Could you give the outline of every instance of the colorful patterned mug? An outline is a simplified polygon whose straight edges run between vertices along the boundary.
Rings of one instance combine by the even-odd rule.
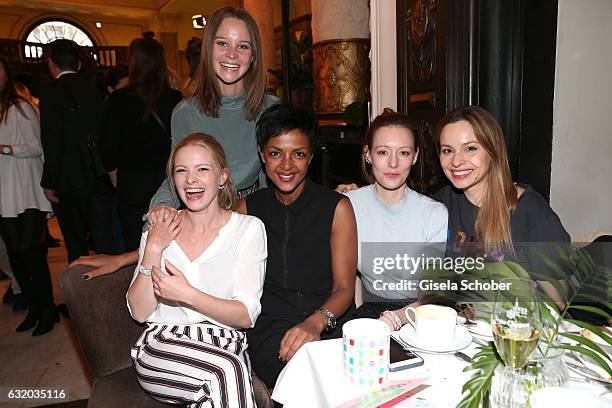
[[[349,321],[343,327],[344,372],[346,377],[352,383],[362,387],[375,388],[383,386],[387,381],[389,369],[389,344],[390,330],[384,322],[374,319],[362,318]]]

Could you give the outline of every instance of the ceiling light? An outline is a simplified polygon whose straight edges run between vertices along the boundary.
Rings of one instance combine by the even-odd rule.
[[[206,24],[206,19],[203,15],[199,14],[197,15],[193,15],[192,18],[192,23],[194,28],[197,29],[203,29]]]

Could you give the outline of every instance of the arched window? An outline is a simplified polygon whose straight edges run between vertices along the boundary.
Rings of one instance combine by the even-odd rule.
[[[31,43],[47,44],[57,39],[67,39],[72,40],[81,46],[86,46],[93,47],[94,45],[91,37],[80,28],[68,22],[59,20],[48,20],[40,23],[30,30],[25,38],[26,42]],[[37,46],[25,45],[25,54],[26,58],[40,58],[42,55],[42,47]]]

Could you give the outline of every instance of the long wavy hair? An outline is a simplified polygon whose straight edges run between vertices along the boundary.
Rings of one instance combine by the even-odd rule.
[[[7,123],[8,117],[8,111],[14,104],[17,109],[24,118],[28,118],[26,114],[23,110],[20,105],[21,102],[26,103],[30,103],[17,92],[16,83],[10,66],[7,59],[2,55],[0,55],[0,64],[4,70],[6,80],[4,86],[0,91],[0,123]]]
[[[174,182],[174,170],[176,153],[182,148],[188,146],[199,146],[204,148],[212,153],[213,159],[220,170],[227,170],[228,177],[224,185],[219,187],[218,202],[221,208],[228,210],[233,210],[237,202],[237,198],[236,189],[231,179],[231,175],[229,172],[229,168],[223,147],[220,144],[214,137],[204,133],[192,133],[186,137],[174,147],[170,155],[166,170],[167,174],[167,178],[171,186],[172,191],[176,191],[176,186]]]
[[[503,131],[494,117],[486,110],[477,106],[467,106],[450,112],[443,117],[438,124],[435,136],[435,141],[439,153],[440,147],[440,134],[446,125],[462,121],[468,122],[471,126],[478,142],[484,149],[490,157],[490,167],[485,179],[485,187],[475,226],[476,238],[482,242],[486,252],[505,249],[514,254],[512,241],[510,221],[510,212],[516,208],[518,197],[516,188],[512,181]]]
[[[266,80],[263,65],[263,57],[259,30],[253,18],[246,10],[232,7],[223,7],[218,9],[209,16],[203,36],[200,63],[197,69],[196,79],[198,83],[195,95],[201,111],[211,117],[217,117],[222,97],[218,79],[215,72],[212,57],[215,37],[220,26],[226,18],[234,18],[244,22],[251,37],[252,57],[251,65],[243,78],[246,95],[246,120],[254,121],[262,108],[266,85]]]
[[[166,63],[162,44],[150,37],[134,39],[130,45],[129,72],[129,83],[128,88],[140,94],[144,99],[146,109],[143,118],[144,122],[149,119],[153,105],[160,95],[169,88],[168,71]]]

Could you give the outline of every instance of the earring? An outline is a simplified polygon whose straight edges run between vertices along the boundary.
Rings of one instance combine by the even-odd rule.
[[[365,162],[370,165],[373,163],[369,160],[370,159],[365,158]]]
[[[219,185],[219,190],[223,190],[226,186],[224,183],[223,185]]]

